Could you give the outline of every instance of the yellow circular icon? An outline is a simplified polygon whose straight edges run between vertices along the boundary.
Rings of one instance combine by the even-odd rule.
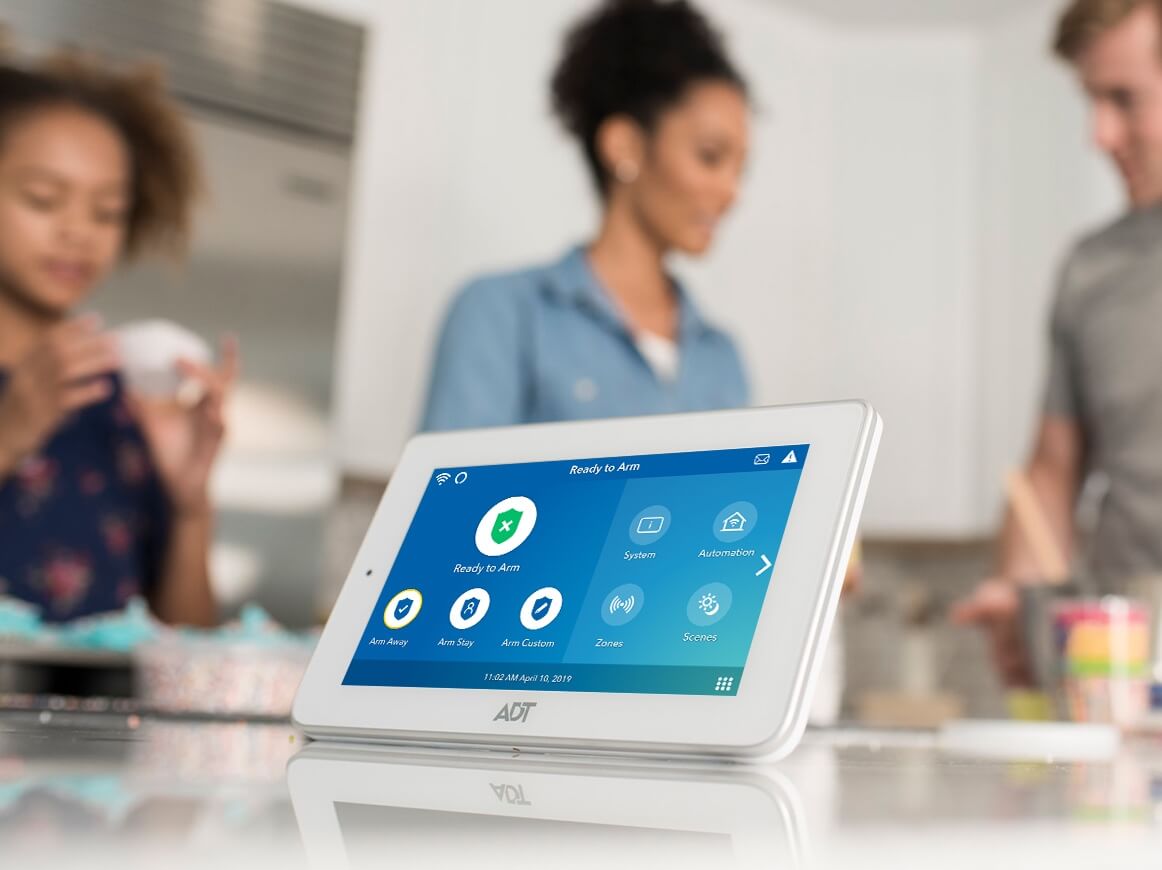
[[[418,589],[410,588],[402,591],[393,596],[384,609],[383,620],[387,628],[393,630],[401,629],[411,623],[418,615],[422,607],[423,601],[422,595]]]

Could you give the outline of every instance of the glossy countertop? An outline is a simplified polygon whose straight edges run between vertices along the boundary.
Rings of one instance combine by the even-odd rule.
[[[1043,756],[1036,747],[994,746],[986,753],[949,750],[931,733],[846,729],[810,732],[791,758],[770,767],[558,758],[544,756],[308,745],[288,724],[142,718],[133,714],[25,711],[0,714],[0,863],[4,868],[109,867],[175,868],[550,867],[1098,867],[1158,865],[1162,860],[1162,741],[1138,737],[1086,761]]]

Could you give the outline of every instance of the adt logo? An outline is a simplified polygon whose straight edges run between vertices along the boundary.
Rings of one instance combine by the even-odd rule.
[[[512,723],[522,723],[527,721],[529,712],[533,707],[537,706],[537,702],[513,702],[502,707],[498,713],[494,717],[493,721],[504,721]]]
[[[497,798],[500,802],[518,806],[531,806],[532,802],[527,799],[524,792],[523,786],[506,784],[503,783],[497,784],[490,783],[490,787]]]

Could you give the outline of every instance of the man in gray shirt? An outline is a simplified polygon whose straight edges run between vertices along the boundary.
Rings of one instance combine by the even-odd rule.
[[[1126,582],[1139,575],[1162,572],[1162,0],[1073,0],[1059,20],[1054,50],[1074,68],[1090,102],[1093,140],[1113,161],[1123,181],[1131,208],[1127,215],[1079,243],[1066,260],[1052,314],[1050,371],[1043,412],[1026,474],[1063,551],[1070,554],[1075,542],[1074,512],[1082,482],[1091,471],[1103,472],[1109,483],[1089,556],[1089,568],[1102,591],[1124,591]],[[1040,580],[1034,560],[1010,512],[1001,528],[998,573],[953,611],[956,621],[980,623],[990,631],[997,665],[1009,685],[1028,683],[1028,674],[1016,620],[1016,584]]]
[[[1078,467],[1102,471],[1108,482],[1087,564],[1102,592],[1125,592],[1125,581],[1144,574],[1162,573],[1162,205],[1137,209],[1111,226],[1081,242],[1066,265],[1053,312],[1050,370],[1042,426],[1059,421],[1067,428],[1065,436],[1081,443],[1074,448]]]

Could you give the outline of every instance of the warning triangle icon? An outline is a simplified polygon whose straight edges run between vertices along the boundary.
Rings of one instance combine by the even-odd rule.
[[[790,450],[786,455],[782,461],[782,464],[793,464],[798,462],[796,454],[794,450]]]

